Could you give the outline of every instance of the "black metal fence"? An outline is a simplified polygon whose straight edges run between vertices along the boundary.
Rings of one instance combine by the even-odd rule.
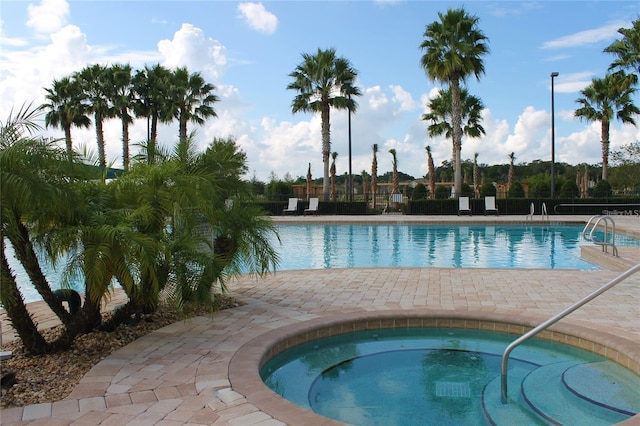
[[[608,198],[563,199],[559,198],[496,198],[495,203],[500,215],[526,215],[530,213],[532,203],[536,215],[541,214],[543,203],[549,215],[559,214],[568,215],[594,215],[599,214],[624,215],[640,217],[640,197],[612,197]],[[385,197],[380,197],[374,210],[372,201],[320,201],[317,214],[322,215],[370,215],[390,213],[400,213],[410,215],[457,215],[459,204],[458,199],[426,200],[411,201],[405,198],[402,203],[393,203]],[[258,205],[270,215],[282,215],[284,210],[288,205],[288,200],[280,201],[255,201]],[[470,198],[469,205],[473,215],[485,215],[485,198]],[[303,215],[308,207],[308,201],[299,199],[296,214]]]

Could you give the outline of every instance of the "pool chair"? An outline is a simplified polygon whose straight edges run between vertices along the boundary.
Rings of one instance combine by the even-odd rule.
[[[462,214],[468,214],[470,217],[472,214],[469,204],[469,197],[461,197],[463,196],[459,197],[459,202],[458,217]]]
[[[285,215],[288,213],[295,214],[297,213],[297,209],[298,199],[296,198],[289,198],[288,205],[288,207],[283,210],[283,214]]]
[[[304,210],[304,214],[313,214],[317,215],[318,213],[318,209],[319,199],[317,198],[310,198],[309,201],[309,207]]]
[[[489,213],[494,213],[497,215],[499,215],[498,209],[495,203],[495,196],[489,196],[485,197],[485,216]]]

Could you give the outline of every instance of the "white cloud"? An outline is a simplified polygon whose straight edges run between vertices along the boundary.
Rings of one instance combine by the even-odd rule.
[[[278,18],[272,13],[266,10],[262,3],[240,3],[238,6],[239,16],[246,21],[251,28],[259,32],[270,34],[274,33],[276,31],[278,23]]]
[[[420,107],[420,105],[415,101],[413,99],[411,93],[407,92],[401,86],[397,85],[391,85],[390,88],[393,92],[393,96],[392,100],[395,102],[399,102],[401,106],[400,111],[410,111]]]
[[[64,0],[42,0],[42,2],[38,5],[29,4],[27,8],[29,19],[27,22],[27,26],[31,27],[35,32],[39,33],[48,34],[59,30],[66,24],[69,13],[69,4]]]
[[[542,48],[547,49],[569,48],[579,46],[598,43],[599,42],[615,39],[618,34],[617,32],[619,28],[630,25],[628,22],[618,22],[593,29],[579,32],[565,36],[543,43]]]
[[[170,68],[187,67],[191,72],[200,71],[205,79],[217,85],[221,80],[226,67],[226,48],[218,41],[204,35],[204,32],[199,28],[185,22],[178,31],[176,31],[172,40],[165,39],[158,42],[158,50],[164,57],[164,65]]]

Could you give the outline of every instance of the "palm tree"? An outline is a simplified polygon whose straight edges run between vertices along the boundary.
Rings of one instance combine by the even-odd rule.
[[[631,70],[631,72],[636,73],[640,72],[640,19],[636,19],[632,24],[632,28],[620,28],[618,31],[623,37],[614,41],[611,45],[604,49],[604,52],[613,54],[618,57],[611,65],[610,70],[618,68]]]
[[[302,53],[303,60],[289,76],[295,80],[286,87],[298,92],[292,103],[292,112],[312,112],[321,114],[322,138],[322,152],[324,168],[323,185],[323,196],[325,200],[329,200],[329,159],[331,151],[330,130],[330,108],[347,109],[352,112],[356,110],[357,104],[352,98],[361,95],[360,91],[354,84],[357,73],[348,60],[337,56],[335,49],[320,50],[314,55]]]
[[[507,190],[509,190],[514,180],[514,164],[515,156],[514,152],[513,152],[509,154],[510,164],[508,173]]]
[[[422,120],[431,122],[427,129],[429,137],[434,137],[444,135],[448,138],[452,138],[453,132],[452,96],[452,92],[449,88],[440,91],[437,97],[430,100],[428,105],[429,111],[421,116]],[[481,124],[482,120],[482,111],[484,106],[480,98],[469,94],[467,88],[462,88],[460,91],[461,118],[462,134],[472,138],[481,136],[485,134],[485,130]],[[453,144],[453,152],[452,159],[455,165],[456,159],[460,157],[460,152],[457,146]],[[461,164],[456,167],[460,168]]]
[[[397,154],[395,149],[390,149],[389,152],[392,156],[392,183],[391,194],[396,194],[400,193],[399,188],[399,182],[397,164]]]
[[[335,162],[338,155],[338,153],[336,152],[331,153],[332,161],[330,169],[330,198],[332,201],[336,201],[336,169]]]
[[[107,74],[112,87],[112,96],[110,100],[114,108],[115,116],[120,118],[122,130],[123,164],[124,170],[128,170],[130,161],[129,146],[129,126],[133,121],[131,113],[134,96],[132,82],[132,69],[130,65],[120,65],[116,64],[107,69]]]
[[[212,92],[215,88],[215,86],[206,82],[200,73],[196,73],[190,74],[186,68],[178,68],[173,74],[171,80],[171,96],[169,100],[172,104],[174,117],[179,121],[179,139],[183,140],[187,138],[187,126],[188,122],[192,122],[201,125],[209,118],[218,116],[211,105],[220,100]]]
[[[582,96],[575,101],[581,105],[574,113],[575,117],[588,122],[601,121],[602,167],[602,180],[608,180],[609,133],[611,121],[616,118],[624,123],[629,123],[635,125],[634,115],[640,114],[640,109],[632,102],[632,96],[635,92],[634,81],[622,72],[608,73],[603,79],[594,78],[591,84],[580,92]]]
[[[170,96],[169,89],[172,72],[166,68],[158,64],[152,67],[146,66],[144,70],[138,71],[133,78],[134,91],[135,95],[134,110],[136,117],[142,117],[147,118],[147,139],[148,151],[154,153],[159,151],[156,149],[157,141],[157,132],[159,122],[167,123],[173,119],[172,110],[169,103]],[[149,156],[146,161],[153,162],[156,160],[156,156]]]
[[[435,200],[436,185],[435,168],[431,150],[430,145],[425,147],[427,153],[428,161],[427,165],[428,173],[428,178],[429,190],[431,198]]]
[[[113,86],[109,82],[107,68],[99,64],[95,64],[85,68],[74,75],[78,81],[89,109],[94,115],[94,121],[100,166],[106,168],[106,159],[104,133],[103,126],[105,119],[116,117],[113,106],[110,101],[112,97]]]
[[[76,79],[72,79],[67,76],[59,80],[54,80],[51,88],[44,88],[47,93],[46,98],[48,102],[41,106],[48,111],[45,116],[45,122],[46,126],[60,127],[64,132],[67,152],[70,153],[73,151],[71,131],[72,126],[88,128],[92,122],[86,114],[86,110],[81,100],[81,91]]]
[[[362,170],[361,175],[362,180],[362,184],[363,198],[365,202],[368,206],[369,185],[367,181],[367,175],[366,170]]]
[[[373,209],[375,209],[377,202],[376,203],[377,195],[377,161],[378,145],[373,143],[372,147],[373,155],[371,173],[371,184],[373,203]]]
[[[478,152],[474,153],[473,174],[474,196],[475,198],[479,198],[480,190],[480,174],[478,165],[477,161],[478,157]]]
[[[454,160],[454,191],[457,197],[461,193],[462,175],[461,164],[462,112],[460,86],[472,73],[478,79],[484,72],[483,56],[488,53],[487,38],[478,28],[479,18],[470,15],[462,8],[457,10],[449,9],[446,14],[439,13],[440,22],[436,21],[426,26],[424,34],[425,39],[420,46],[425,52],[421,59],[421,64],[430,80],[444,83],[450,86],[452,104],[451,108],[452,118],[451,122],[453,147],[455,153]]]

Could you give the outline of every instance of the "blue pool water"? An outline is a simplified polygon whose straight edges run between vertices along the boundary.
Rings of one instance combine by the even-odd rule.
[[[444,267],[467,268],[530,268],[595,270],[599,267],[580,259],[580,245],[593,244],[581,239],[582,225],[518,225],[410,224],[278,224],[277,228],[280,236],[281,244],[274,236],[271,242],[278,252],[280,259],[279,270],[319,269],[353,267]],[[7,244],[7,257],[13,269],[26,302],[40,300],[40,296],[30,284],[26,274],[13,255],[11,245]],[[63,268],[42,262],[43,271],[54,290],[62,286]],[[640,246],[640,241],[618,234],[616,240],[618,246],[630,245]],[[84,292],[81,283],[78,279],[70,283],[72,288]]]
[[[541,420],[540,413],[563,424],[608,425],[625,420],[640,410],[640,378],[616,364],[592,353],[535,338],[513,350],[509,363],[509,404],[505,405],[500,402],[500,366],[502,351],[516,336],[501,333],[461,329],[406,328],[358,332],[321,339],[294,347],[269,360],[260,371],[261,379],[275,392],[298,405],[330,418],[356,425],[486,425],[490,424],[529,425],[548,424]],[[586,393],[585,398],[577,397],[573,394]]]
[[[282,245],[278,250],[281,260],[280,269],[285,270],[357,267],[444,267],[467,268],[527,268],[595,270],[599,267],[580,259],[580,246],[594,244],[581,238],[583,225],[479,225],[415,224],[346,224],[334,225],[302,224],[290,225],[278,225]],[[639,241],[617,234],[616,241],[617,246],[640,245]]]

